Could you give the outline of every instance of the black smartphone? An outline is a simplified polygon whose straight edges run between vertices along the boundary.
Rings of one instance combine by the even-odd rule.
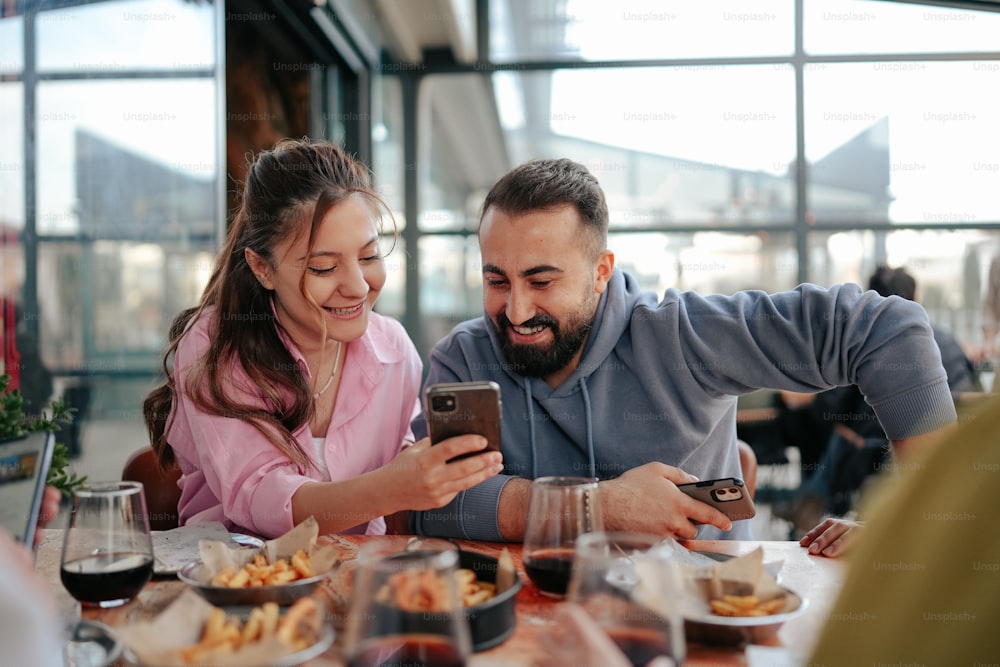
[[[436,444],[447,438],[465,434],[480,434],[488,440],[487,450],[500,451],[502,401],[499,384],[491,381],[470,381],[466,382],[433,384],[425,389],[425,415],[432,444]],[[455,460],[483,452],[479,451],[450,459]]]
[[[55,434],[50,431],[37,431],[20,438],[0,442],[0,524],[16,539],[32,547],[55,443]]]
[[[755,516],[755,505],[742,479],[730,477],[677,485],[679,489],[693,498],[710,505],[721,511],[733,521],[749,519]]]

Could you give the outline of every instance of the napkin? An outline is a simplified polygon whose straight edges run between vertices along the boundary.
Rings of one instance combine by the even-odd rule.
[[[183,526],[166,531],[152,531],[151,535],[155,562],[154,574],[169,574],[178,572],[186,563],[199,559],[199,542],[203,540],[226,542],[230,541],[230,533],[221,522],[206,522]]]
[[[508,548],[504,547],[499,555],[495,582],[497,595],[502,593],[515,585],[517,578],[516,568],[513,559]]]
[[[289,559],[301,548],[309,555],[312,571],[318,574],[329,572],[336,565],[339,551],[334,544],[318,545],[319,526],[314,517],[311,516],[283,535],[265,542],[262,549],[232,548],[228,542],[205,540],[199,541],[199,554],[209,581],[219,572],[229,566],[238,570],[251,561],[256,554],[262,552],[266,557],[268,563],[273,563],[280,559]]]

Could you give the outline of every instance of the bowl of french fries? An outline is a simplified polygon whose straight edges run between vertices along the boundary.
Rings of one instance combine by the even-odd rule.
[[[279,667],[297,665],[321,655],[333,645],[335,632],[327,617],[324,604],[311,597],[301,598],[287,608],[272,602],[236,610],[216,607],[190,590],[179,597],[163,612],[152,620],[130,625],[124,629],[125,657],[128,662],[144,667],[189,666]]]
[[[476,552],[461,550],[459,554],[459,568],[456,573],[457,585],[464,609],[464,614],[469,625],[473,651],[482,651],[502,643],[513,634],[516,624],[515,599],[522,586],[508,552],[499,558]],[[412,580],[388,581],[378,592],[376,602],[391,608],[406,619],[408,630],[415,633],[432,630],[431,625],[442,622],[435,612],[441,610],[436,605],[447,597],[435,573],[427,571],[427,576]],[[412,552],[401,552],[398,556],[403,557]]]
[[[753,643],[764,643],[776,635],[784,623],[801,615],[807,609],[807,600],[785,587],[780,597],[765,599],[752,595],[723,594],[719,599],[710,601],[710,611],[704,614],[685,614],[685,633],[688,641],[715,645],[731,645]]]
[[[178,578],[193,588],[212,604],[225,607],[262,605],[267,602],[274,602],[281,606],[291,605],[299,599],[312,593],[337,564],[337,549],[331,544],[322,545],[318,543],[318,525],[313,517],[309,517],[282,536],[266,541],[260,549],[233,548],[223,541],[203,540],[199,542],[200,559],[186,564],[178,573]]]
[[[260,552],[253,554],[249,561],[241,565],[227,565],[214,572],[204,561],[193,561],[184,566],[178,573],[178,578],[195,589],[212,604],[223,607],[260,605],[271,602],[281,606],[287,606],[312,593],[328,572],[315,572],[310,555],[302,548],[289,557],[269,561],[266,554]]]
[[[688,641],[706,644],[723,645],[762,643],[772,638],[786,622],[803,614],[808,606],[807,600],[787,587],[778,584],[774,574],[764,567],[762,551],[758,549],[746,555],[725,560],[717,565],[690,573],[686,581],[687,595],[684,609],[685,633]]]

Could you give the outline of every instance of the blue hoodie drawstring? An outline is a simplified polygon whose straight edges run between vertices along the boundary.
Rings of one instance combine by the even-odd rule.
[[[523,383],[525,390],[527,405],[529,432],[529,440],[531,452],[531,479],[535,478],[537,474],[537,457],[535,437],[535,425],[533,405],[533,399],[531,389],[530,378],[524,378]]]
[[[585,378],[581,377],[579,381],[584,402],[587,431],[587,441],[590,476],[596,478],[596,463],[594,451],[593,430],[591,406]]]

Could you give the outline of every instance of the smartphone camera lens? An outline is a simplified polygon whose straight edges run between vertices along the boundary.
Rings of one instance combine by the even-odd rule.
[[[445,394],[441,395],[432,396],[432,409],[436,412],[453,412],[456,408],[456,400],[454,395],[450,394]]]

